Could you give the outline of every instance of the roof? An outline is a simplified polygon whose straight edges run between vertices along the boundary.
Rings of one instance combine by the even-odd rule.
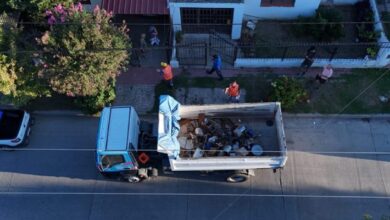
[[[106,10],[115,14],[141,15],[168,15],[169,13],[167,4],[167,0],[102,0],[101,7]]]
[[[129,127],[130,120],[131,108],[112,108],[110,114],[110,116],[108,124],[108,135],[106,146],[106,150],[126,150],[128,145]]]

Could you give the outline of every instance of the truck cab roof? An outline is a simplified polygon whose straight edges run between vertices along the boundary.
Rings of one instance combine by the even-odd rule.
[[[138,144],[139,126],[140,125],[139,118],[136,112],[132,106],[117,106],[113,107],[108,107],[104,108],[101,114],[100,122],[97,140],[97,152],[106,152],[108,153],[113,152],[135,150],[138,148]]]

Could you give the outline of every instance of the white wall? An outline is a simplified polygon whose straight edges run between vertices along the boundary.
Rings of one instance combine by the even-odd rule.
[[[332,3],[338,5],[354,4],[357,2],[361,1],[363,0],[323,0],[320,2],[325,3]]]
[[[181,17],[180,8],[233,8],[234,10],[233,19],[232,23],[235,24],[240,24],[238,25],[233,25],[231,35],[232,39],[239,39],[241,35],[242,22],[244,13],[244,4],[238,3],[176,3],[170,2],[169,5],[170,14],[173,25],[173,27],[174,31],[178,31],[181,30]]]
[[[252,19],[256,18],[263,19],[292,19],[297,17],[300,15],[305,16],[309,16],[314,15],[316,9],[319,7],[321,0],[295,0],[295,7],[260,7],[261,0],[245,0],[244,15]]]

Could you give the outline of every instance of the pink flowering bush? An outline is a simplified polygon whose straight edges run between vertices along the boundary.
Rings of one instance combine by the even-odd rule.
[[[131,43],[127,33],[128,30],[125,24],[116,27],[111,21],[112,14],[97,7],[91,13],[84,11],[81,4],[70,4],[67,6],[59,4],[45,12],[45,17],[50,27],[48,31],[42,36],[39,42],[44,51],[49,51],[43,55],[44,62],[48,64],[43,73],[52,90],[71,97],[80,98],[84,100],[99,100],[99,109],[105,103],[112,101],[112,95],[106,96],[101,94],[112,94],[114,90],[112,83],[121,70],[126,67],[131,47]],[[91,103],[89,103],[87,108],[91,108]]]
[[[67,21],[69,17],[78,13],[83,13],[83,7],[81,3],[80,2],[75,5],[72,2],[68,8],[66,8],[61,4],[59,4],[52,9],[50,9],[46,10],[45,14],[49,25],[53,25],[57,23],[63,23]]]

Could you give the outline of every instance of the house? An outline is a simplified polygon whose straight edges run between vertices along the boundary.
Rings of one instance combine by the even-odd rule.
[[[240,39],[242,25],[245,20],[276,19],[293,19],[299,16],[308,16],[313,15],[321,3],[342,4],[353,4],[360,0],[169,0],[169,10],[173,25],[175,31],[183,31],[183,33],[206,33],[211,29],[219,29],[219,32],[230,34],[232,39]]]

